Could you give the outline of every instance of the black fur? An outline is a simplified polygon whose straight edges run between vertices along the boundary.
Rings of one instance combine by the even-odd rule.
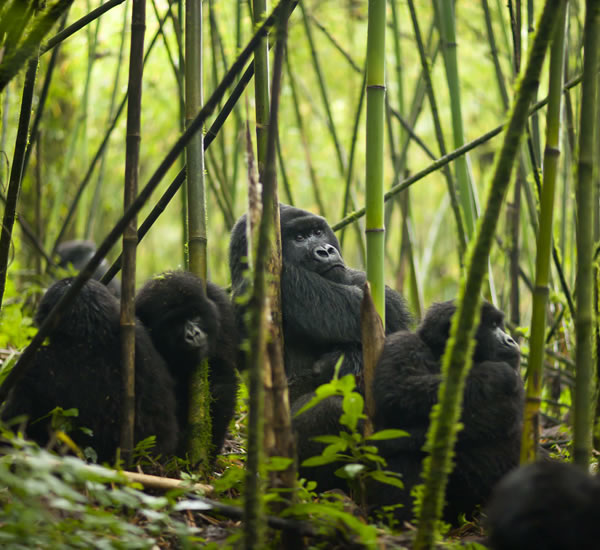
[[[362,369],[360,306],[363,294],[362,287],[366,279],[365,273],[347,268],[342,258],[338,241],[326,220],[307,211],[286,205],[280,205],[280,219],[283,261],[281,284],[284,339],[284,361],[289,387],[291,404],[300,396],[312,391],[322,383],[331,379],[336,361],[343,352],[345,357],[341,372],[359,374]],[[232,229],[229,258],[234,296],[242,295],[248,287],[243,273],[247,266],[245,259],[247,253],[246,218],[244,214]],[[386,329],[388,333],[408,328],[410,317],[402,297],[390,288],[386,288]]]
[[[360,376],[363,367],[360,319],[360,310],[366,273],[348,268],[342,259],[339,242],[325,219],[304,210],[280,204],[280,219],[283,261],[281,283],[284,342],[284,360],[293,415],[312,397],[312,392],[320,385],[329,381],[333,376],[335,366],[342,353],[345,357],[340,370],[340,376],[350,373]],[[323,445],[312,440],[315,436],[340,432],[341,398],[330,398],[292,420],[296,435],[299,463],[321,452]],[[244,214],[233,228],[230,244],[230,265],[234,295],[242,295],[246,288],[244,258],[247,252],[246,219]],[[408,328],[411,319],[402,296],[386,286],[386,333]],[[317,482],[320,491],[345,486],[344,482],[333,474],[340,464],[312,468],[300,467],[300,475]]]
[[[201,279],[189,272],[171,271],[157,276],[146,283],[140,290],[136,298],[136,313],[147,328],[156,347],[166,360],[176,383],[177,416],[181,433],[185,434],[188,425],[190,378],[194,368],[205,358],[209,359],[209,380],[212,399],[210,406],[213,450],[217,454],[222,447],[229,423],[233,417],[237,392],[236,360],[238,345],[236,325],[232,306],[228,297],[222,289],[209,281],[205,292]]]
[[[552,462],[546,461],[522,467],[506,476],[494,489],[487,511],[490,549],[498,550],[595,550],[599,547],[600,535],[600,482],[575,465],[556,461]]]
[[[56,251],[59,258],[58,267],[65,269],[69,269],[69,265],[78,272],[82,270],[96,252],[96,246],[92,241],[78,240],[65,241],[59,244]],[[109,265],[106,259],[103,259],[91,277],[96,280],[100,280],[109,269]],[[121,285],[118,278],[114,278],[106,285],[109,289],[116,297],[120,297],[121,289]]]
[[[100,282],[91,279],[85,285],[58,325],[50,334],[48,344],[41,347],[36,353],[32,367],[10,392],[2,412],[2,420],[8,420],[18,415],[27,415],[30,421],[27,427],[27,435],[44,446],[49,440],[50,419],[37,420],[59,406],[64,409],[77,408],[80,414],[75,421],[77,426],[91,429],[94,435],[90,437],[77,428],[70,435],[80,447],[91,446],[96,450],[99,461],[112,461],[119,443],[123,400],[119,316],[119,302]],[[136,442],[151,435],[156,435],[156,451],[168,456],[175,451],[178,438],[178,428],[175,416],[175,401],[173,381],[162,358],[155,349],[144,327],[136,324],[135,368],[136,372],[135,438]],[[34,320],[38,326],[44,321],[53,307],[69,288],[73,279],[67,278],[52,284],[41,301]]]
[[[474,363],[466,381],[461,421],[463,425],[456,445],[455,468],[449,479],[444,516],[447,521],[456,522],[458,515],[471,513],[477,505],[485,503],[494,484],[507,472],[518,466],[523,399],[523,383],[519,373],[520,354],[518,345],[504,330],[502,313],[488,303],[483,303],[473,358]],[[393,428],[406,430],[411,436],[380,442],[380,454],[387,460],[388,469],[402,474],[405,490],[379,485],[372,492],[372,500],[377,506],[400,503],[405,506],[396,513],[400,519],[412,519],[411,488],[420,482],[421,464],[425,454],[422,450],[429,425],[429,418],[432,405],[437,402],[440,379],[440,361],[448,338],[451,318],[456,308],[452,301],[431,306],[416,333],[402,331],[387,337],[382,355],[376,369],[373,388],[376,407],[374,426],[376,430]]]

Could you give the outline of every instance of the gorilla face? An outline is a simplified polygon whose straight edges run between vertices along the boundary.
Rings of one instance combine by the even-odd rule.
[[[480,322],[475,336],[476,344],[473,358],[473,362],[490,361],[498,361],[505,362],[517,370],[520,363],[520,348],[514,339],[506,333],[504,323],[504,314],[488,302],[484,302],[481,308]],[[443,355],[450,331],[452,317],[456,310],[456,303],[452,300],[447,302],[437,303],[432,305],[418,330],[419,336],[429,347],[438,359]]]
[[[335,282],[346,283],[346,268],[340,252],[338,242],[324,219],[316,216],[310,215],[287,220],[283,226],[282,239],[283,256],[285,264],[291,264],[319,274],[324,277]]]

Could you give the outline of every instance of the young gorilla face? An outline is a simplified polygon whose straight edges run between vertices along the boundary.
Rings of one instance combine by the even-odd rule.
[[[194,368],[213,351],[220,326],[219,314],[214,303],[207,298],[201,280],[192,274],[185,272],[167,272],[150,280],[141,288],[136,297],[136,314],[146,326],[158,350],[168,362],[174,375],[180,370],[187,371]]]

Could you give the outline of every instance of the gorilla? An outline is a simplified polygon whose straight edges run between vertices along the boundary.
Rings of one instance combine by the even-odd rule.
[[[477,506],[486,502],[495,483],[519,464],[520,442],[524,388],[519,372],[520,352],[518,345],[504,330],[503,314],[489,303],[483,303],[476,337],[472,368],[466,380],[461,420],[463,427],[459,434],[455,450],[455,468],[449,479],[446,494],[445,520],[454,524],[460,514],[470,514]],[[376,407],[373,422],[376,431],[391,428],[405,430],[411,436],[382,441],[378,444],[380,453],[387,461],[387,469],[402,474],[404,489],[376,485],[371,492],[371,501],[376,507],[401,503],[396,515],[401,520],[410,520],[412,516],[411,488],[421,482],[420,474],[424,452],[425,437],[429,426],[431,407],[438,399],[441,360],[449,334],[451,319],[456,309],[455,304],[451,301],[432,305],[415,333],[403,331],[388,336],[374,375],[373,390]]]
[[[58,245],[56,252],[59,258],[58,267],[64,269],[68,269],[70,264],[77,272],[83,269],[88,262],[96,252],[96,246],[92,241],[78,240],[64,241]],[[109,264],[104,258],[91,277],[96,280],[100,280],[109,269]],[[119,279],[113,278],[107,286],[111,292],[118,298],[121,293],[121,285]]]
[[[340,374],[360,374],[362,369],[360,310],[366,273],[348,268],[342,259],[339,242],[325,219],[304,210],[280,204],[280,222],[283,254],[281,282],[284,346],[284,361],[288,383],[291,403],[332,378],[335,366],[340,356],[344,356]],[[246,214],[234,226],[230,240],[229,259],[234,297],[243,295],[248,285],[244,277],[247,264]],[[408,328],[411,320],[403,298],[392,289],[386,287],[386,329],[388,333]],[[238,311],[238,320],[244,311]]]
[[[176,413],[179,429],[183,437],[179,449],[183,451],[188,424],[190,379],[193,369],[206,357],[209,361],[209,380],[211,396],[210,412],[212,420],[212,450],[216,455],[222,447],[228,426],[234,414],[238,386],[236,368],[238,341],[235,318],[231,302],[223,290],[209,281],[205,292],[202,280],[191,272],[171,271],[159,275],[147,282],[139,291],[136,297],[136,314],[147,328],[156,348],[166,361],[170,372],[175,381]]]
[[[39,348],[35,355],[32,366],[10,392],[1,414],[4,421],[23,415],[28,416],[27,435],[41,445],[46,445],[50,440],[51,419],[49,413],[57,407],[78,409],[78,416],[74,419],[75,427],[70,436],[80,448],[93,447],[100,462],[114,460],[119,443],[123,400],[119,302],[102,283],[89,279],[49,336],[48,343]],[[156,436],[155,452],[168,456],[174,453],[178,439],[178,427],[175,415],[175,400],[174,383],[163,359],[155,349],[145,328],[138,321],[135,334],[135,422],[134,437],[136,442],[152,435]],[[35,316],[35,323],[40,326],[55,305],[71,286],[73,278],[65,278],[53,284],[43,296]]]
[[[600,539],[600,481],[573,464],[556,461],[547,461],[524,466],[507,475],[494,489],[487,509],[488,545],[495,550],[596,550]]]

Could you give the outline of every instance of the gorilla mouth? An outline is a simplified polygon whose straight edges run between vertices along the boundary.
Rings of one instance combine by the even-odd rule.
[[[342,263],[336,263],[321,272],[321,274],[325,274],[330,272],[335,269],[345,269],[345,265]]]

